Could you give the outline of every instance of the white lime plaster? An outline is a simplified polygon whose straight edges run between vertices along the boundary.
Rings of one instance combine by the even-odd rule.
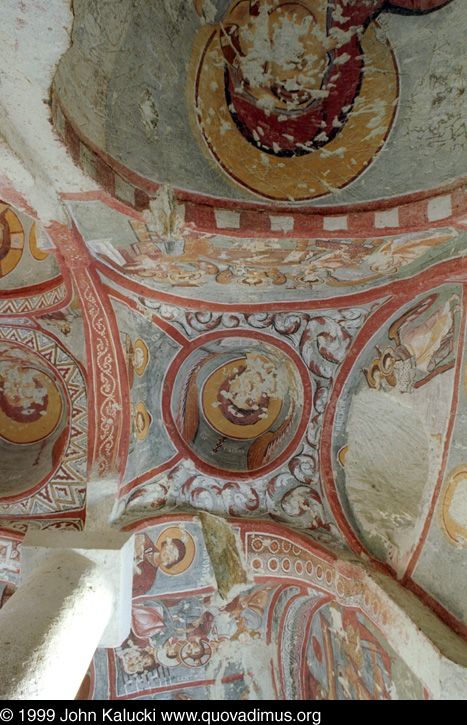
[[[402,551],[406,551],[413,541],[413,531],[419,516],[423,492],[428,479],[430,442],[429,435],[419,414],[401,400],[397,400],[386,393],[374,390],[361,393],[356,397],[352,406],[348,428],[348,452],[346,458],[346,490],[358,522],[367,535],[382,537]]]
[[[451,194],[432,198],[428,203],[427,215],[430,222],[442,220],[452,215],[452,203]]]
[[[36,211],[44,224],[52,220],[66,222],[68,218],[59,196],[60,192],[78,192],[98,188],[96,184],[82,173],[75,165],[53,129],[50,120],[50,87],[57,63],[69,45],[73,17],[68,0],[39,0],[33,3],[4,3],[2,9],[2,22],[0,30],[0,41],[2,49],[2,81],[0,87],[0,133],[6,144],[0,150],[0,175],[8,177],[14,187]]]
[[[375,212],[375,228],[386,228],[390,227],[393,228],[399,226],[399,211],[397,207],[386,211]]]
[[[328,231],[346,230],[348,225],[348,219],[347,214],[343,216],[331,216],[323,218],[323,228]]]

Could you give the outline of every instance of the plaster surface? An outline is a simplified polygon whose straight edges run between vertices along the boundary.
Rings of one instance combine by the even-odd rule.
[[[467,418],[465,341],[467,197],[465,190],[465,13],[461,0],[384,3],[346,3],[358,32],[346,26],[337,0],[324,28],[327,2],[224,2],[97,3],[52,1],[28,7],[14,1],[4,15],[5,80],[0,91],[0,398],[0,606],[8,606],[26,568],[24,535],[78,536],[91,542],[97,531],[134,533],[131,633],[116,645],[97,649],[79,692],[81,699],[464,699],[467,616],[465,601],[466,489],[465,430]],[[42,49],[36,29],[56,40]]]

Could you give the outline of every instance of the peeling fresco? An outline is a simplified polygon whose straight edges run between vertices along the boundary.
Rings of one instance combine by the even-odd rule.
[[[187,228],[180,230],[176,239],[163,239],[151,223],[128,218],[101,202],[74,202],[70,208],[90,251],[104,274],[114,271],[119,274],[113,278],[124,286],[126,280],[137,283],[143,295],[157,291],[183,299],[204,299],[210,302],[267,302],[330,298],[382,286],[392,280],[410,276],[431,264],[463,252],[466,232],[462,229],[444,228],[428,233],[426,231],[365,239],[284,239],[272,238],[258,239],[194,233]]]
[[[55,121],[60,132],[69,140],[71,125],[77,135],[71,151],[91,175],[122,200],[138,205],[137,196],[154,197],[154,183],[169,183],[181,190],[229,199],[251,198],[295,202],[324,198],[327,203],[350,203],[442,186],[465,173],[457,156],[465,131],[462,126],[464,102],[459,81],[464,72],[465,60],[461,23],[462,3],[454,1],[345,3],[322,0],[288,3],[265,0],[234,2],[180,2],[150,6],[125,4],[117,23],[108,5],[95,7],[81,0],[74,8],[80,30],[75,33],[72,46],[61,62],[54,83]],[[94,77],[96,87],[91,103],[82,101],[89,90],[80,78]],[[428,180],[418,160],[427,147],[431,161]],[[110,31],[114,40],[112,45],[96,40]],[[447,65],[443,49],[449,46],[454,56]]]
[[[255,578],[227,600],[222,600],[209,578],[209,567],[199,568],[206,554],[196,519],[185,522],[147,526],[144,534],[136,534],[136,588],[133,600],[131,633],[120,648],[97,651],[81,691],[79,699],[152,699],[317,700],[328,699],[426,699],[430,694],[386,639],[384,632],[390,616],[383,599],[371,592],[364,582],[343,577],[313,549],[255,526],[242,534],[248,560],[257,570]],[[145,550],[154,552],[165,534],[185,537],[187,549],[173,566],[173,574],[161,563],[166,572],[163,581],[157,572],[152,590],[144,594],[139,591],[139,536],[149,542]],[[269,571],[267,583],[258,570],[258,561]],[[193,555],[194,546],[197,552],[191,565],[183,564],[184,557]],[[194,568],[190,578],[185,577],[190,567]],[[160,557],[168,561],[161,548]],[[196,576],[199,585],[192,588]]]
[[[424,526],[430,522],[439,492],[438,478],[443,464],[443,452],[451,434],[452,408],[455,399],[457,343],[462,320],[462,294],[459,286],[445,286],[418,297],[392,316],[366,346],[341,394],[334,429],[333,454],[336,487],[348,520],[366,547],[401,574],[412,568],[424,543]],[[370,436],[368,447],[362,440],[365,435]],[[384,516],[384,523],[376,523],[379,515]]]
[[[89,178],[57,187],[53,173],[33,165],[35,189],[58,213],[42,221],[6,176],[0,183],[0,327],[0,607],[20,584],[22,538],[29,529],[86,530],[86,496],[102,482],[114,485],[109,525],[135,534],[131,631],[119,648],[97,650],[77,699],[254,700],[437,699],[450,635],[460,651],[467,638],[465,591],[467,528],[467,362],[465,352],[467,193],[465,189],[465,8],[460,0],[296,0],[173,0],[104,2],[74,1],[71,43],[56,69],[50,111],[61,147]],[[34,146],[29,137],[16,150],[27,171],[27,150]]]

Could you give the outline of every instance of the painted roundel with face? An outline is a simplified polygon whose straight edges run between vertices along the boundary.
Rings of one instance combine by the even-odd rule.
[[[20,494],[47,480],[60,461],[68,440],[69,401],[60,376],[52,365],[44,357],[28,347],[6,341],[0,341],[0,455],[2,460],[3,474],[0,497]],[[19,479],[17,472],[20,468],[22,472]]]
[[[192,457],[208,472],[222,473],[241,472],[257,475],[279,463],[296,442],[303,416],[304,396],[304,375],[299,360],[292,359],[287,352],[272,344],[250,338],[229,337],[211,340],[201,345],[185,358],[176,373],[171,400],[171,414],[177,436]]]
[[[56,428],[61,417],[63,405],[62,397],[54,375],[45,365],[38,362],[38,356],[25,349],[20,349],[6,343],[1,343],[0,348],[0,438],[18,444],[32,443],[40,441],[49,436]]]
[[[195,7],[207,22],[198,35],[194,48],[192,77],[197,128],[211,155],[229,177],[256,194],[270,199],[296,201],[316,198],[348,184],[366,169],[381,148],[393,123],[399,94],[397,65],[391,46],[382,37],[382,31],[375,21],[381,12],[395,12],[406,15],[432,12],[453,0],[290,0],[194,0]]]
[[[5,204],[0,202],[0,278],[7,276],[19,263],[23,254],[24,242],[24,229],[19,219],[13,211]]]

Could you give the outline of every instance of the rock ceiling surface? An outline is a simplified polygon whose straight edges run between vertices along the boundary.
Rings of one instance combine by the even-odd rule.
[[[74,2],[74,21],[66,3],[37,1],[29,8],[12,2],[5,21],[6,76],[0,92],[2,131],[0,197],[0,445],[3,476],[0,495],[1,595],[5,601],[18,582],[21,539],[28,527],[84,528],[87,484],[113,481],[117,496],[112,525],[137,532],[132,633],[120,649],[97,652],[81,696],[108,699],[146,697],[278,699],[440,697],[429,675],[396,648],[402,625],[357,558],[398,580],[465,640],[467,633],[465,594],[467,515],[465,308],[467,230],[465,108],[465,13],[461,0],[413,0],[357,2],[306,0],[285,4],[271,0],[128,2]],[[222,601],[202,532],[203,511],[230,519],[251,577],[238,596]],[[57,39],[45,54],[32,39],[36,27]],[[267,674],[258,679],[251,672],[260,657]],[[175,563],[163,559],[175,540]]]

